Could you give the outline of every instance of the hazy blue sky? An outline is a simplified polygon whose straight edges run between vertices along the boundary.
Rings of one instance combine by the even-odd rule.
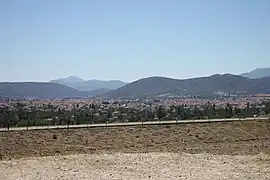
[[[270,0],[139,0],[0,0],[0,81],[45,81],[55,78],[74,75],[87,79],[118,79],[126,81],[130,81],[144,77],[156,75],[178,78],[184,78],[209,75],[216,73],[239,73],[248,71],[258,67],[270,67]]]

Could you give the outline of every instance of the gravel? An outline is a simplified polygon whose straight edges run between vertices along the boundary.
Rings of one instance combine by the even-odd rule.
[[[121,179],[130,180],[155,179],[159,180],[170,179],[181,179],[196,180],[201,179],[208,180],[217,179],[221,180],[225,179],[234,180],[256,179],[265,180],[270,178],[270,159],[269,155],[262,154],[258,155],[233,156],[227,155],[196,154],[174,153],[115,153],[113,154],[83,154],[63,156],[35,157],[30,158],[14,159],[6,161],[0,161],[0,180],[37,180],[41,179],[48,180],[92,180],[96,180]]]

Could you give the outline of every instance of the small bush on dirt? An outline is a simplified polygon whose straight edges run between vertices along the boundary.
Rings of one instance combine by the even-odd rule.
[[[57,139],[57,135],[55,133],[53,136],[53,139]]]

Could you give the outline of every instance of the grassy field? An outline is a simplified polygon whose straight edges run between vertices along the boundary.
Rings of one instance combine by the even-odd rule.
[[[222,122],[187,124],[171,125],[155,125],[126,127],[104,128],[78,129],[46,130],[21,131],[11,132],[0,132],[0,159],[4,160],[8,159],[37,156],[65,155],[69,154],[88,153],[92,154],[107,153],[113,153],[117,152],[122,153],[160,152],[169,152],[173,153],[182,152],[196,154],[201,153],[205,153],[225,155],[249,155],[258,154],[262,152],[266,153],[270,153],[270,121],[245,121],[241,122]]]

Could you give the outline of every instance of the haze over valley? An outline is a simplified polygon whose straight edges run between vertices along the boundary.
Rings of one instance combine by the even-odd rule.
[[[102,81],[100,80],[84,80],[78,77],[74,76],[52,80],[48,83],[34,82],[7,83],[7,82],[0,83],[0,98],[20,98],[18,99],[26,98],[87,98],[92,97],[117,98],[125,97],[126,98],[156,97],[168,96],[175,97],[213,96],[216,95],[243,95],[266,94],[270,93],[270,77],[268,73],[270,70],[268,67],[263,69],[257,69],[249,73],[243,73],[242,75],[222,74],[217,74],[206,77],[200,77],[188,79],[183,79],[181,80],[163,77],[147,77],[130,83],[126,83],[119,80]],[[252,75],[254,71],[256,75]],[[260,74],[259,79],[257,74]],[[249,77],[255,77],[253,78],[247,78]],[[248,77],[243,77],[248,75]]]
[[[0,0],[0,162],[0,180],[121,180],[125,179],[138,180],[269,180],[270,174],[270,0],[138,0],[134,1],[118,0]]]

